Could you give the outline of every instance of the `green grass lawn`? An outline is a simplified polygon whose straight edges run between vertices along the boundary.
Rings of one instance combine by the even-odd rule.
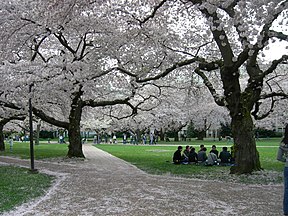
[[[161,142],[157,145],[137,145],[109,144],[105,145],[105,144],[96,145],[96,147],[106,151],[118,157],[135,165],[139,168],[151,174],[170,175],[192,178],[226,180],[241,182],[252,183],[264,183],[262,184],[278,183],[282,181],[282,172],[284,164],[276,160],[276,156],[280,140],[280,139],[265,139],[257,141],[257,147],[260,154],[260,159],[262,167],[266,172],[261,172],[261,175],[254,179],[255,176],[248,175],[238,176],[236,180],[234,175],[229,175],[230,167],[216,166],[211,167],[191,165],[175,165],[171,163],[173,154],[177,148],[178,144],[184,147],[187,145],[194,146],[197,152],[201,143],[206,145],[208,153],[210,150],[212,145],[215,144],[219,152],[220,152],[223,146],[227,146],[229,148],[232,144],[231,142],[223,141],[217,141],[209,140],[201,141],[193,140],[189,142],[177,142],[165,143]],[[267,178],[267,172],[274,172],[273,177],[269,176]]]
[[[64,157],[67,155],[68,149],[68,145],[66,144],[55,144],[41,143],[38,145],[34,145],[34,153],[35,159],[42,159],[60,157]],[[30,143],[28,142],[14,142],[13,145],[12,151],[10,151],[10,147],[8,143],[5,144],[5,152],[0,152],[0,155],[5,156],[13,156],[18,157],[23,159],[27,159],[30,158]]]
[[[47,189],[51,186],[54,177],[39,173],[35,174],[28,173],[28,169],[10,166],[0,166],[0,214],[13,208],[14,207],[44,194]]]

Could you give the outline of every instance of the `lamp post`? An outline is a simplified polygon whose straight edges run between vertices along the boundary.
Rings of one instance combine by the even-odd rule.
[[[30,173],[36,173],[38,172],[36,168],[35,170],[34,163],[34,152],[33,135],[33,124],[32,107],[32,97],[31,93],[32,91],[33,83],[29,85],[29,121],[30,137],[29,135],[30,143],[30,154],[31,166]]]

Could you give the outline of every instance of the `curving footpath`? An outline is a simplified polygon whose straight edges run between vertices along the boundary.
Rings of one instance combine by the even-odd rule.
[[[274,216],[282,215],[282,210],[283,186],[279,185],[263,186],[259,185],[247,186],[247,185],[190,179],[180,178],[168,176],[159,176],[147,174],[130,164],[88,144],[84,144],[83,149],[86,159],[83,161],[72,162],[70,161],[64,161],[53,162],[45,161],[36,161],[35,166],[39,171],[58,176],[57,179],[45,196],[22,205],[10,212],[3,214],[6,216],[28,216],[32,215],[43,216],[78,216],[83,215],[95,216],[99,215],[136,216],[163,215],[172,216],[176,215],[201,216],[228,216],[232,215],[255,216]],[[4,163],[20,165],[29,167],[29,161],[1,156],[0,162]]]

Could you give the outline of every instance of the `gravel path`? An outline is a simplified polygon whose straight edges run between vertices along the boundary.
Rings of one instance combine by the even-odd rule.
[[[282,199],[283,185],[264,186],[258,185],[250,186],[239,184],[180,178],[168,176],[159,176],[147,174],[134,166],[105,152],[94,147],[89,144],[84,144],[83,149],[86,159],[83,161],[76,161],[64,160],[55,162],[35,161],[35,167],[41,172],[56,175],[57,179],[54,184],[45,196],[27,203],[4,215],[14,216],[29,215],[45,216],[46,215],[52,216],[101,215],[139,216],[160,215],[175,216],[173,215],[204,216],[228,216],[232,215],[263,216],[282,215]],[[29,161],[6,157],[0,157],[0,162],[5,163],[22,165],[28,167],[30,165]]]

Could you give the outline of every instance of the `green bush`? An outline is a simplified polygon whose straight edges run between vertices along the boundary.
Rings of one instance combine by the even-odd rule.
[[[282,137],[282,133],[281,132],[277,132],[273,130],[269,130],[264,128],[257,128],[255,131],[255,136],[257,136],[257,132],[260,139],[261,138],[267,138],[278,137]]]
[[[42,131],[44,130],[40,131],[39,136],[40,138],[44,138],[45,139],[49,138],[53,139],[54,137],[54,133],[51,131]]]

